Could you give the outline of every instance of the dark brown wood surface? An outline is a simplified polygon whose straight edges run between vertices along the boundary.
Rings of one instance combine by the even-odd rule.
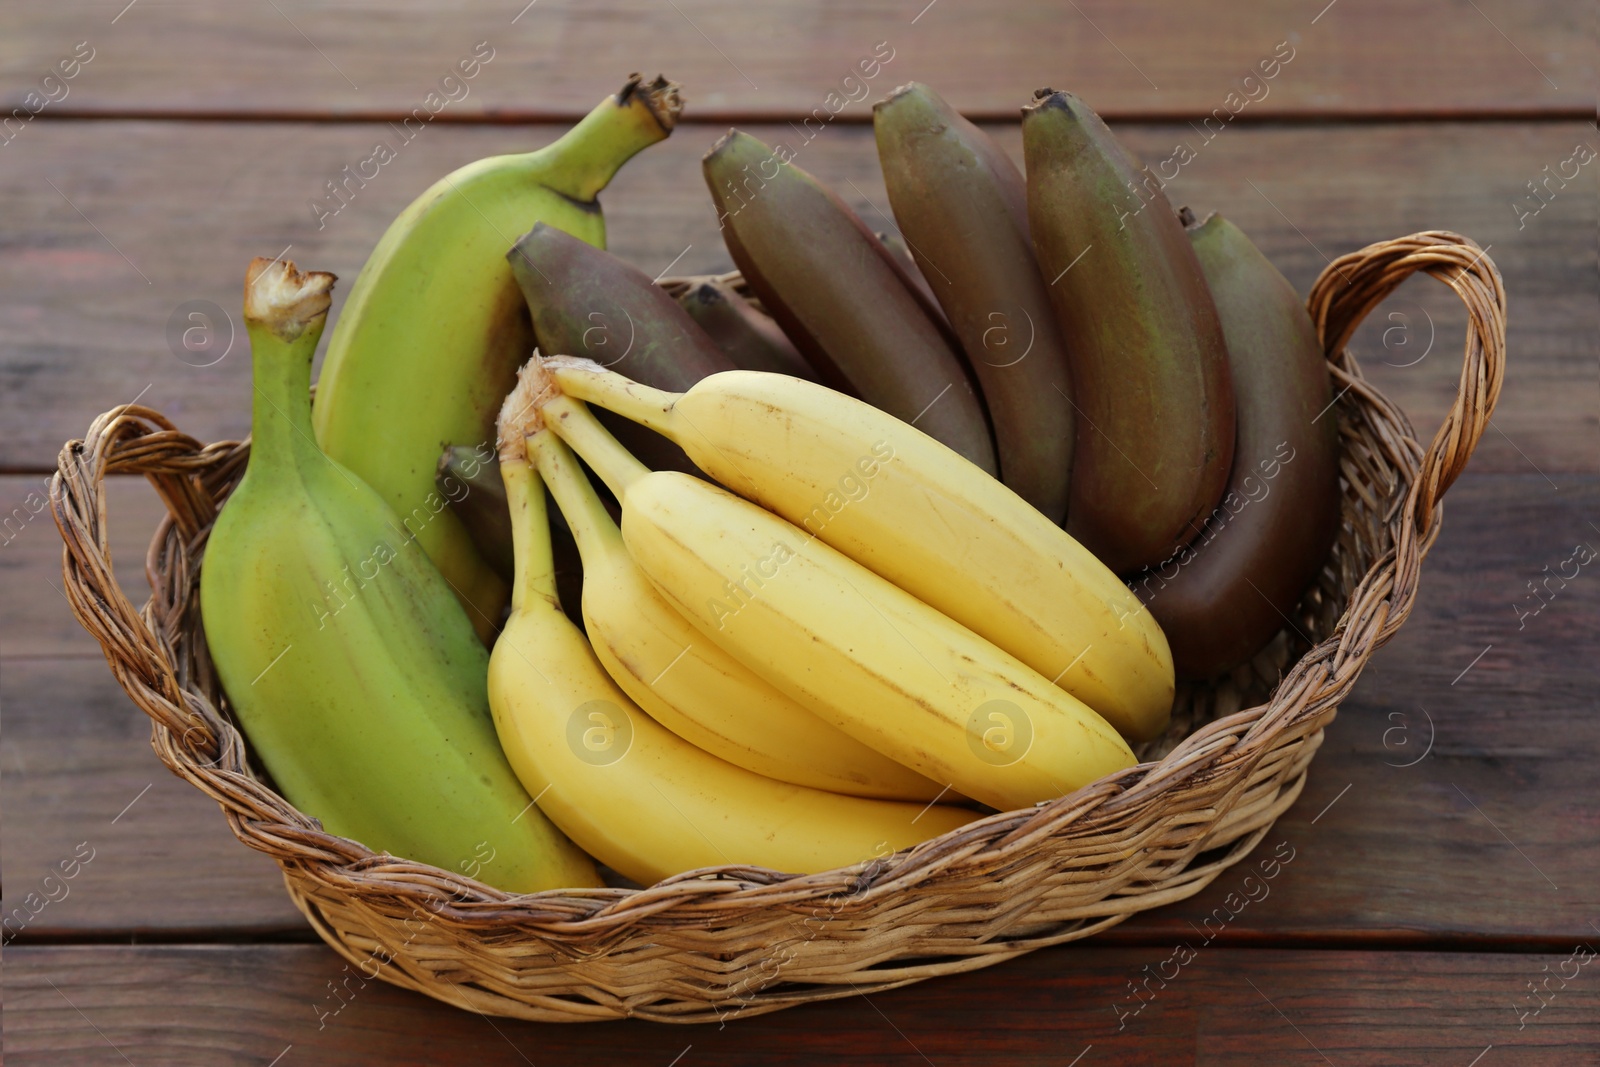
[[[648,67],[683,81],[703,114],[790,117],[859,100],[847,113],[865,115],[871,101],[907,79],[935,80],[962,109],[1011,118],[1037,86],[1070,79],[1098,109],[1113,114],[1207,115],[1237,89],[1254,92],[1251,115],[1593,112],[1594,24],[1584,7],[1555,0],[1433,0],[1388,6],[1357,0],[1201,0],[1177,6],[1153,0],[998,0],[857,0],[841,3],[628,0],[598,5],[569,0],[466,0],[442,16],[418,4],[342,4],[137,1],[119,15],[122,4],[67,0],[8,15],[8,48],[0,68],[9,108],[81,40],[95,50],[58,105],[75,113],[406,115],[481,41],[494,56],[441,116],[576,116],[613,88],[613,73]],[[1263,88],[1242,80],[1275,54],[1293,57]],[[874,57],[892,57],[865,80],[859,64]]]
[[[320,946],[21,947],[8,952],[8,1005],[20,1018],[6,1030],[11,1063],[204,1065],[282,1065],[440,1064],[645,1067],[850,1062],[900,1067],[1162,1065],[1374,1065],[1587,1065],[1600,1044],[1600,966],[1570,945],[1549,954],[1506,954],[1203,948],[1181,967],[1169,964],[1136,995],[1129,990],[1172,956],[1172,945],[1159,950],[1073,946],[1044,950],[994,969],[928,981],[905,989],[702,1026],[636,1023],[543,1025],[474,1015],[370,982]],[[1549,979],[1541,1000],[1527,989]]]
[[[6,935],[5,1046],[14,1064],[574,1063],[961,1063],[1580,1064],[1600,1059],[1600,1003],[1592,965],[1535,999],[1528,985],[1570,970],[1575,945],[1600,946],[1599,581],[1591,572],[1530,598],[1580,541],[1600,549],[1600,307],[1596,294],[1596,167],[1530,192],[1594,134],[1594,22],[1580,5],[1471,0],[1115,4],[1100,0],[737,5],[703,0],[365,5],[63,2],[0,14],[0,101],[14,109],[82,40],[95,54],[31,122],[14,119],[0,148],[0,860],[7,915],[62,861],[90,856],[55,899]],[[1510,294],[1509,362],[1502,402],[1466,476],[1451,490],[1414,616],[1368,668],[1329,731],[1303,794],[1262,846],[1294,850],[1266,897],[1220,922],[1247,872],[1235,868],[1194,899],[1140,915],[1087,944],[1045,951],[982,972],[711,1027],[545,1026],[479,1018],[376,984],[319,1026],[342,969],[287,900],[275,865],[234,841],[214,804],[166,771],[148,749],[149,724],[120,691],[60,594],[60,545],[39,494],[59,447],[101,411],[137,396],[206,441],[247,433],[248,363],[243,338],[214,366],[183,361],[168,343],[168,321],[185,301],[212,301],[235,326],[243,263],[278,253],[351,280],[386,224],[429,181],[472,158],[543,145],[635,68],[662,69],[685,84],[688,123],[627,167],[604,197],[613,248],[652,272],[726,268],[697,161],[728,120],[785,144],[876,226],[887,225],[865,102],[851,103],[811,141],[798,126],[881,42],[894,52],[868,83],[866,101],[911,78],[932,82],[1020,156],[1014,111],[1038,83],[1073,88],[1111,117],[1126,142],[1153,163],[1185,142],[1198,152],[1171,185],[1173,198],[1238,221],[1303,292],[1331,256],[1422,228],[1454,228],[1489,246]],[[1377,310],[1352,343],[1369,375],[1429,436],[1455,395],[1464,317],[1442,285],[1417,277]],[[495,49],[468,92],[320,229],[309,205],[481,41]],[[117,478],[107,492],[118,575],[141,600],[143,555],[159,506],[142,481]],[[1213,141],[1194,129],[1283,40],[1295,56]],[[1137,983],[1187,942],[1198,957],[1119,1032]]]

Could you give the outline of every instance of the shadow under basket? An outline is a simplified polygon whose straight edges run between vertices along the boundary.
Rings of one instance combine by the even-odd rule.
[[[1307,301],[1331,366],[1341,447],[1342,527],[1326,565],[1283,632],[1252,662],[1216,683],[1180,687],[1172,728],[1142,753],[1145,762],[1036,807],[989,816],[909,850],[853,867],[803,876],[735,866],[690,871],[645,889],[577,889],[513,896],[453,872],[371,851],[358,842],[330,835],[272,790],[251,762],[208,657],[199,612],[199,562],[218,507],[245,470],[249,442],[199,443],[150,408],[124,405],[96,418],[84,439],[64,446],[50,495],[64,543],[65,589],[79,622],[100,642],[118,683],[153,720],[152,746],[167,767],[218,802],[237,838],[280,863],[290,895],[320,936],[363,973],[476,1012],[550,1022],[632,1018],[702,1023],[904,985],[929,977],[982,968],[1041,947],[1087,937],[1137,912],[1190,897],[1248,854],[1297,797],[1326,727],[1366,663],[1408,617],[1417,593],[1420,563],[1439,531],[1442,495],[1465,466],[1492,412],[1504,373],[1505,295],[1498,271],[1473,241],[1451,232],[1431,231],[1368,246],[1329,265]],[[1367,383],[1344,346],[1367,313],[1417,270],[1450,285],[1469,310],[1464,365],[1454,406],[1424,453],[1404,415]],[[108,474],[146,474],[168,507],[146,558],[154,596],[137,610],[112,576],[103,489]]]

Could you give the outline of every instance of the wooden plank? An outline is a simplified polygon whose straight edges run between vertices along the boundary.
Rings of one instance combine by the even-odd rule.
[[[278,868],[269,858],[240,844],[230,831],[217,804],[168,771],[150,749],[150,720],[126,698],[102,662],[90,659],[5,660],[0,672],[0,700],[6,707],[7,727],[0,745],[0,804],[6,815],[0,862],[7,874],[5,909],[7,941],[64,933],[79,936],[228,928],[234,935],[300,933],[308,928],[285,892]]]
[[[975,973],[930,980],[907,988],[700,1026],[678,1027],[634,1021],[561,1026],[482,1017],[361,977],[323,946],[84,947],[10,949],[6,977],[8,1057],[15,1067],[38,1063],[205,1065],[439,1063],[574,1065],[817,1064],[837,1062],[839,1056],[882,1065],[1049,1064],[1367,1064],[1512,1063],[1534,1065],[1587,1062],[1600,1041],[1600,982],[1582,954],[1515,955],[1210,949],[1151,981],[1139,1014],[1129,984],[1146,980],[1145,957],[1138,950],[1072,947],[1046,950]],[[1554,995],[1538,1015],[1518,1016],[1538,1005],[1526,985],[1547,978]]]
[[[393,215],[437,176],[478,157],[545,143],[555,128],[439,128],[420,135],[320,229],[310,205],[342,168],[366,157],[379,138],[399,139],[383,125],[116,123],[62,123],[32,131],[0,175],[0,197],[12,205],[10,238],[0,250],[0,319],[7,323],[9,343],[0,358],[0,471],[47,470],[65,439],[80,435],[96,413],[139,396],[204,441],[247,433],[249,366],[236,309],[243,266],[252,255],[280,255],[341,275],[345,291]],[[1509,365],[1500,410],[1474,461],[1476,470],[1600,470],[1600,392],[1592,371],[1600,346],[1600,309],[1593,300],[1596,167],[1588,167],[1520,230],[1511,203],[1547,163],[1554,169],[1594,133],[1589,125],[1452,125],[1245,128],[1220,134],[1208,145],[1189,127],[1125,127],[1128,143],[1153,161],[1168,158],[1182,139],[1198,152],[1172,184],[1173,199],[1233,216],[1304,291],[1331,256],[1420,229],[1450,227],[1491,246],[1510,293]],[[654,273],[717,270],[730,265],[697,166],[713,132],[689,127],[632,162],[605,196],[614,249]],[[1431,435],[1456,392],[1464,314],[1443,285],[1415,278],[1369,322],[1354,343],[1376,381]],[[754,133],[796,147],[798,163],[832,182],[874,227],[888,227],[887,208],[869,129],[831,128],[806,145],[787,125],[754,128]],[[233,349],[212,366],[169,345],[187,323],[179,308],[196,300],[214,303],[218,330],[235,329]],[[1015,125],[996,128],[1009,150],[1021,151]]]
[[[1467,474],[1451,491],[1443,533],[1424,566],[1419,608],[1390,646],[1378,652],[1329,732],[1304,793],[1246,865],[1226,873],[1195,899],[1133,918],[1101,939],[1144,944],[1155,962],[1181,938],[1212,936],[1218,943],[1300,940],[1542,945],[1582,936],[1600,916],[1600,839],[1593,769],[1600,756],[1600,717],[1593,686],[1593,650],[1600,645],[1600,582],[1587,566],[1565,587],[1552,581],[1547,607],[1519,622],[1512,605],[1529,594],[1525,583],[1559,571],[1580,540],[1599,549],[1600,477],[1565,475],[1558,494],[1539,475]],[[286,937],[305,935],[271,863],[232,840],[214,803],[165,772],[149,749],[146,722],[116,687],[94,649],[79,642],[50,647],[42,637],[76,629],[62,601],[23,571],[0,571],[6,601],[24,608],[17,624],[41,637],[7,634],[9,647],[31,647],[34,657],[3,660],[0,695],[8,719],[0,747],[0,783],[9,824],[0,846],[14,885],[29,886],[86,839],[101,852],[72,886],[70,899],[45,909],[22,934],[25,942],[132,929],[181,937],[223,925]],[[143,532],[154,526],[154,496],[131,479],[120,479],[111,498],[112,528]],[[31,532],[0,563],[16,554],[28,566],[54,566],[54,548],[37,565],[26,560],[48,540]],[[1276,854],[1289,860],[1264,884],[1258,863]],[[125,580],[142,581],[136,557],[123,555]],[[109,820],[154,781],[151,791],[113,825]]]
[[[1579,6],[1546,0],[1459,5],[1443,0],[1397,5],[1211,0],[1185,5],[1181,18],[1159,0],[948,3],[926,0],[877,0],[819,7],[797,1],[744,6],[727,0],[631,1],[594,5],[571,0],[469,0],[442,8],[420,5],[227,4],[220,2],[105,4],[69,0],[12,15],[2,73],[8,111],[33,87],[57,98],[56,112],[408,114],[483,41],[494,57],[463,85],[443,87],[458,98],[441,113],[452,116],[570,117],[583,112],[640,63],[656,64],[686,85],[695,113],[789,118],[856,98],[855,115],[899,82],[931,79],[961,107],[991,116],[1011,117],[1038,85],[1067,82],[1097,106],[1117,115],[1209,114],[1275,51],[1292,59],[1269,82],[1243,85],[1258,97],[1248,114],[1593,112],[1593,28]],[[94,57],[65,87],[38,82],[82,40]],[[892,56],[862,88],[859,63]]]
[[[48,506],[49,476],[35,474],[0,476],[0,602],[6,609],[0,620],[0,657],[73,656],[100,657],[100,646],[73,618],[63,588],[61,539]],[[112,478],[107,490],[111,552],[119,582],[139,605],[150,595],[143,568],[146,551],[164,507],[143,477]]]

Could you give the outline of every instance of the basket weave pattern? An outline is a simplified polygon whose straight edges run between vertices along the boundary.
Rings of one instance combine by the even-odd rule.
[[[1037,948],[1093,935],[1138,911],[1190,897],[1248,853],[1297,797],[1324,730],[1367,661],[1407,618],[1417,593],[1420,562],[1439,531],[1442,496],[1466,464],[1495,404],[1504,371],[1505,295],[1498,272],[1474,242],[1454,233],[1432,231],[1371,245],[1331,263],[1311,291],[1309,306],[1331,364],[1341,438],[1344,524],[1327,565],[1283,632],[1253,663],[1210,686],[1181,686],[1172,729],[1143,753],[1146,762],[1040,806],[989,816],[910,850],[849,868],[793,878],[760,868],[724,867],[684,873],[647,889],[578,889],[515,897],[453,872],[373,852],[356,842],[329,835],[275,792],[250,757],[207,656],[198,606],[199,564],[218,507],[245,470],[249,442],[199,443],[148,407],[122,406],[96,418],[84,438],[62,448],[51,508],[63,538],[65,590],[80,622],[99,640],[117,681],[153,721],[152,746],[167,767],[218,802],[234,834],[280,863],[291,896],[321,937],[365,973],[470,1010],[535,1020],[570,1021],[623,1017],[697,1023],[900,986],[923,978],[979,968]],[[1425,452],[1402,413],[1366,383],[1345,345],[1365,315],[1409,275],[1420,270],[1451,286],[1469,310],[1464,366],[1454,406]],[[153,596],[138,610],[112,577],[103,484],[116,473],[144,473],[168,507],[145,560]]]

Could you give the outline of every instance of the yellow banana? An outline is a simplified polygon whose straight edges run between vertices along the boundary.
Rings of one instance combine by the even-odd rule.
[[[543,363],[562,391],[646,425],[679,444],[699,468],[724,485],[768,509],[992,642],[1097,711],[1132,741],[1157,737],[1168,722],[1174,689],[1173,661],[1165,636],[1135,595],[1085,548],[1008,488],[924,433],[862,402],[803,380],[747,370],[710,375],[681,395],[644,387],[588,361],[560,358]]]
[[[622,531],[627,550],[656,588],[705,635],[821,717],[901,763],[986,804],[1008,811],[1065,794],[1136,761],[1117,731],[1089,707],[1001,649],[776,515],[707,482],[678,472],[642,470],[581,403],[556,393],[543,401],[543,417],[608,484],[622,504]]]
[[[481,159],[441,179],[395,218],[361,271],[333,330],[319,382],[313,418],[320,447],[378,490],[398,514],[405,535],[416,539],[460,597],[481,637],[487,638],[499,623],[506,585],[476,550],[463,524],[435,490],[434,471],[442,448],[454,444],[472,446],[493,441],[495,412],[533,346],[527,308],[504,256],[520,235],[541,220],[603,248],[606,233],[596,197],[626,160],[670,133],[680,108],[676,85],[661,79],[645,84],[636,74],[617,95],[609,97],[561,138],[536,152]]]
[[[256,259],[245,288],[245,323],[251,340],[254,388],[251,455],[243,479],[222,508],[205,548],[199,599],[210,656],[249,744],[286,798],[332,833],[357,840],[375,850],[465,873],[510,892],[601,885],[592,863],[533,806],[497,744],[486,693],[487,654],[462,608],[425,554],[397,534],[397,517],[381,496],[319,450],[312,439],[309,391],[312,357],[323,328],[333,276],[299,272],[292,263]]]
[[[778,780],[859,796],[928,801],[938,797],[941,786],[878,753],[800,706],[702,635],[654,589],[625,550],[620,532],[565,443],[546,428],[527,437],[526,448],[576,537],[584,565],[581,604],[586,633],[597,658],[621,688],[655,720],[697,746],[736,765]]]
[[[501,437],[501,466],[514,526],[516,568],[511,615],[492,652],[489,673],[490,701],[502,746],[518,776],[546,814],[590,854],[624,875],[646,885],[684,871],[718,865],[755,865],[792,873],[812,873],[868,861],[951,830],[977,817],[973,812],[947,806],[850,797],[764,778],[702,751],[655,722],[638,708],[601,667],[580,630],[562,613],[555,594],[543,490],[523,448],[519,430]]]

